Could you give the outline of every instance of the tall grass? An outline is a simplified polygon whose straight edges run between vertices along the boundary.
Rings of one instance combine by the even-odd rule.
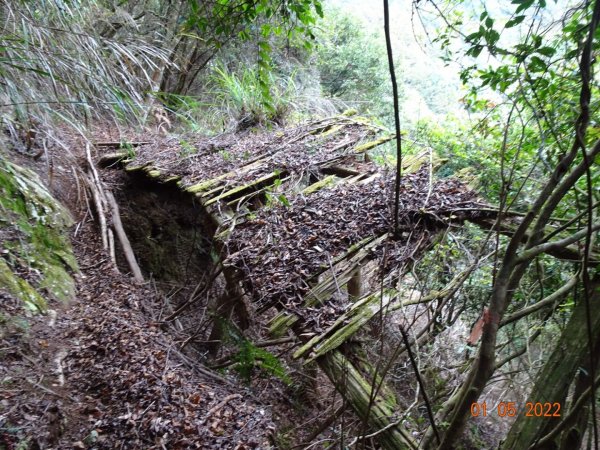
[[[240,129],[260,125],[275,124],[282,125],[291,111],[299,109],[300,93],[295,83],[293,74],[287,77],[269,74],[269,80],[270,95],[266,94],[264,88],[259,79],[257,70],[250,68],[242,68],[238,73],[230,71],[223,65],[218,65],[213,70],[210,80],[213,87],[210,93],[213,108],[216,114],[223,114]]]
[[[42,132],[58,122],[68,124],[83,133],[93,119],[110,119],[127,124],[143,122],[147,115],[149,97],[146,93],[155,89],[153,74],[168,64],[168,53],[151,43],[130,35],[120,40],[105,38],[97,30],[99,26],[98,19],[108,14],[101,1],[89,0],[0,0],[0,79],[0,117],[4,127],[16,135],[21,130],[33,127]]]

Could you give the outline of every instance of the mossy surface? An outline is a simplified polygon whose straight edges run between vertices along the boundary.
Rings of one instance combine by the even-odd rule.
[[[0,154],[0,288],[21,300],[29,310],[46,311],[46,296],[65,302],[74,296],[75,288],[71,273],[79,271],[67,234],[67,229],[73,222],[69,213],[49,192],[35,173],[12,163]]]

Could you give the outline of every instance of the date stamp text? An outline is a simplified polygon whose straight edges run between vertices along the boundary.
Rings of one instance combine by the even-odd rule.
[[[472,417],[485,417],[491,413],[495,413],[500,417],[516,417],[520,412],[516,403],[517,402],[501,402],[495,407],[488,407],[487,402],[478,402],[476,403],[472,403],[470,410]],[[557,402],[552,403],[550,402],[526,402],[524,414],[525,417],[560,417],[561,404]]]

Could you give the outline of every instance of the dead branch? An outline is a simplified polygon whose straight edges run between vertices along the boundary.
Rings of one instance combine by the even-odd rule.
[[[120,216],[119,209],[113,194],[108,189],[105,194],[108,202],[111,208],[112,216],[112,224],[120,243],[129,266],[133,274],[134,280],[138,283],[143,283],[144,279],[129,240],[124,230]]]
[[[205,424],[207,420],[211,418],[216,412],[223,408],[226,404],[232,400],[239,398],[243,398],[241,394],[233,394],[226,396],[222,401],[209,410],[205,416],[200,422],[199,424],[200,426]]]
[[[170,322],[176,318],[184,311],[201,297],[201,296],[212,284],[216,278],[220,275],[222,271],[222,267],[218,268],[220,269],[214,272],[210,278],[200,290],[200,283],[197,284],[196,287],[188,299],[171,314],[162,321],[164,322]]]
[[[99,147],[111,147],[122,148],[130,146],[131,147],[136,147],[138,146],[150,144],[150,142],[144,141],[133,141],[125,142],[109,141],[105,142],[101,141],[102,142],[96,142],[95,141],[94,146]]]

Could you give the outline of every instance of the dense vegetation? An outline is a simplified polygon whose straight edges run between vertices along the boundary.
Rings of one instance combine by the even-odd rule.
[[[399,274],[406,295],[433,299],[421,309],[374,319],[365,335],[365,354],[397,391],[399,425],[420,438],[420,448],[484,448],[495,444],[507,449],[552,449],[599,448],[600,291],[598,233],[600,126],[599,79],[595,69],[600,48],[600,1],[515,0],[485,5],[465,0],[391,2],[395,64],[400,82],[403,155],[427,154],[439,177],[457,177],[477,190],[495,216],[445,233],[431,250]],[[51,145],[67,148],[68,136],[75,132],[88,142],[100,127],[173,136],[183,143],[194,133],[210,135],[271,129],[353,109],[392,130],[394,123],[384,33],[349,11],[357,2],[336,4],[314,0],[199,1],[17,0],[1,2],[0,67],[0,108],[3,148],[38,160]],[[231,339],[240,349],[237,360],[245,377],[252,377],[255,359],[261,359],[267,372],[291,384],[284,364],[235,330]],[[328,436],[330,449],[349,441],[374,449],[378,430],[366,430],[358,423],[331,429]],[[390,146],[383,146],[372,156],[380,165],[400,164]],[[536,404],[560,410],[560,416],[540,419]],[[448,77],[444,63],[457,70],[457,78]],[[399,29],[411,25],[410,34]]]

